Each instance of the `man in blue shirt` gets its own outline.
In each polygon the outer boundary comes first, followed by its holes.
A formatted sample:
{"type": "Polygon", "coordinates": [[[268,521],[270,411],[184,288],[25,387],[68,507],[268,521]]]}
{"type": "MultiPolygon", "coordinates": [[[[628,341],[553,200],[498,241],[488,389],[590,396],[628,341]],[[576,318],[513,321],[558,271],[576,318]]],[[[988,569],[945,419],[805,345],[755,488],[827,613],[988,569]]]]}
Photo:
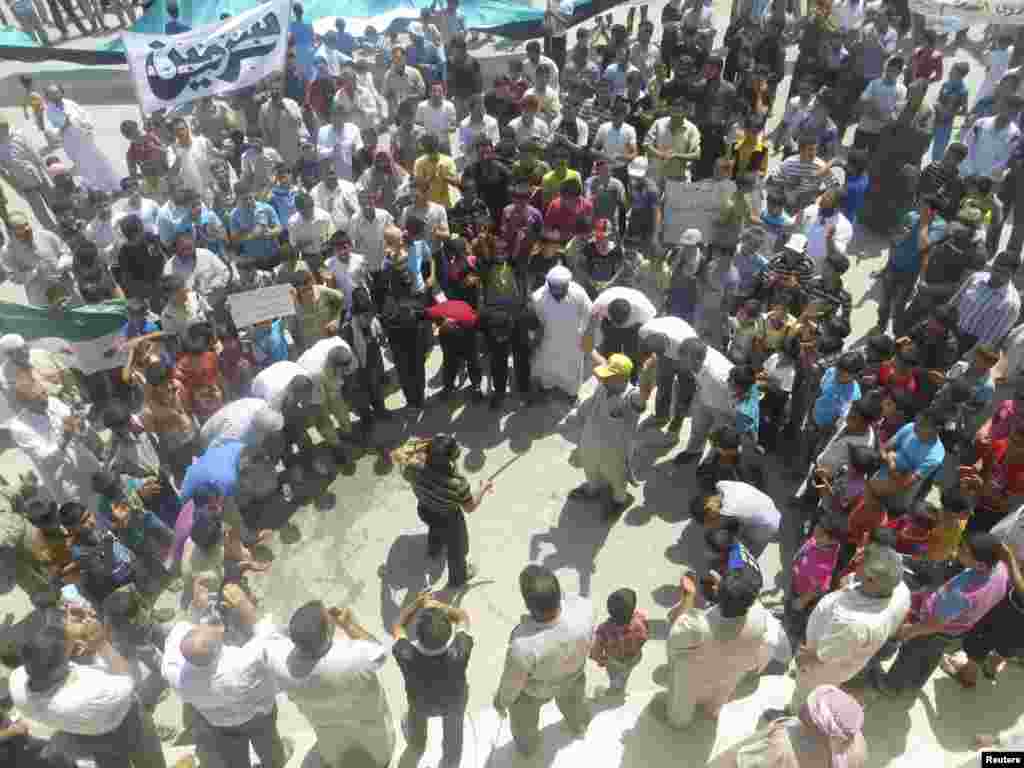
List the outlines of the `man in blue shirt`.
{"type": "Polygon", "coordinates": [[[805,433],[805,457],[809,460],[818,455],[837,429],[841,427],[853,402],[861,398],[861,391],[857,378],[864,365],[863,357],[857,352],[848,352],[840,357],[835,366],[828,368],[821,379],[818,396],[815,401],[811,418],[811,423],[805,433]]]}
{"type": "Polygon", "coordinates": [[[419,69],[428,83],[435,82],[446,82],[447,74],[446,70],[447,64],[443,54],[440,49],[431,42],[425,39],[422,32],[417,30],[412,33],[413,44],[407,51],[407,63],[419,69]]]}
{"type": "Polygon", "coordinates": [[[914,422],[904,426],[883,446],[881,452],[883,463],[879,471],[865,486],[864,501],[864,517],[872,517],[880,514],[882,504],[889,500],[898,499],[912,489],[919,488],[921,483],[934,475],[945,459],[945,448],[938,434],[938,414],[933,410],[926,410],[918,415],[914,422]]]}
{"type": "Polygon", "coordinates": [[[922,270],[922,266],[932,245],[944,237],[947,223],[928,203],[922,203],[920,211],[906,213],[901,233],[892,239],[888,262],[882,274],[883,290],[878,306],[878,323],[872,334],[883,334],[887,332],[890,318],[892,316],[894,335],[900,337],[907,333],[907,310],[910,298],[922,270]]]}
{"type": "Polygon", "coordinates": [[[229,242],[238,248],[240,262],[264,268],[274,267],[280,262],[279,243],[278,239],[282,231],[280,221],[275,210],[271,205],[257,200],[255,192],[243,182],[239,182],[235,187],[237,206],[231,213],[229,227],[229,242]]]}
{"type": "Polygon", "coordinates": [[[353,36],[346,31],[346,24],[344,18],[338,17],[335,22],[335,28],[334,49],[347,56],[351,56],[355,47],[355,40],[353,36]]]}
{"type": "Polygon", "coordinates": [[[302,3],[296,2],[293,7],[295,20],[290,24],[289,32],[293,43],[299,70],[306,79],[311,79],[315,76],[314,53],[314,42],[315,38],[313,26],[303,21],[304,9],[302,3]]]}

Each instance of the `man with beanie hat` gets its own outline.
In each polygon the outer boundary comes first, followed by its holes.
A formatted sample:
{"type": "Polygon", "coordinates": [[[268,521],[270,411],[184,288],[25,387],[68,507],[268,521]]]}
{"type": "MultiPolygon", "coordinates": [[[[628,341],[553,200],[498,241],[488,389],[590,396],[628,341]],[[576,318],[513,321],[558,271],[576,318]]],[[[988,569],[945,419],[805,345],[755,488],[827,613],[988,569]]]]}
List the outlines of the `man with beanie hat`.
{"type": "Polygon", "coordinates": [[[796,658],[797,669],[796,686],[789,705],[789,711],[798,712],[811,691],[823,684],[841,685],[857,675],[902,624],[910,609],[910,592],[903,580],[902,558],[896,550],[879,543],[871,543],[866,547],[863,560],[852,583],[821,598],[809,617],[805,644],[798,650],[796,658]]]}

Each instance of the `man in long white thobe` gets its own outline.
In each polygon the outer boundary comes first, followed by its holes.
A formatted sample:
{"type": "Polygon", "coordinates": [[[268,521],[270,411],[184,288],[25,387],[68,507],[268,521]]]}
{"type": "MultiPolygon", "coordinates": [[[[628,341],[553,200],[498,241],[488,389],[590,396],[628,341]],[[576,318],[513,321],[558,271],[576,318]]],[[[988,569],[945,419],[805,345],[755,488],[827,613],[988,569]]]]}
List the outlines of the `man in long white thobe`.
{"type": "Polygon", "coordinates": [[[842,589],[827,594],[817,603],[808,621],[805,644],[798,650],[796,686],[788,709],[797,713],[811,691],[823,684],[841,685],[857,675],[903,623],[911,604],[910,592],[903,580],[902,559],[893,549],[877,544],[869,544],[854,581],[842,589]]]}
{"type": "Polygon", "coordinates": [[[51,142],[62,141],[65,152],[75,165],[75,171],[87,188],[113,193],[120,192],[120,175],[115,170],[108,157],[97,144],[93,125],[84,111],[77,103],[64,98],[62,87],[50,84],[45,90],[46,106],[44,117],[44,133],[51,142]]]}
{"type": "Polygon", "coordinates": [[[533,306],[541,328],[541,342],[533,356],[532,367],[533,375],[542,388],[559,388],[574,402],[583,379],[583,365],[584,359],[582,341],[591,314],[592,304],[584,289],[571,279],[571,272],[563,266],[556,266],[547,273],[545,285],[535,291],[532,297],[533,306]]]}
{"type": "Polygon", "coordinates": [[[600,384],[594,393],[579,409],[584,421],[579,447],[580,460],[586,475],[586,482],[571,492],[569,497],[584,500],[596,498],[607,488],[609,495],[604,501],[605,517],[610,520],[622,513],[630,503],[628,487],[633,481],[632,467],[635,437],[640,416],[644,411],[653,386],[655,368],[653,364],[647,366],[640,388],[629,383],[634,368],[632,361],[623,354],[613,354],[607,360],[597,353],[592,353],[597,366],[594,372],[600,384]]]}

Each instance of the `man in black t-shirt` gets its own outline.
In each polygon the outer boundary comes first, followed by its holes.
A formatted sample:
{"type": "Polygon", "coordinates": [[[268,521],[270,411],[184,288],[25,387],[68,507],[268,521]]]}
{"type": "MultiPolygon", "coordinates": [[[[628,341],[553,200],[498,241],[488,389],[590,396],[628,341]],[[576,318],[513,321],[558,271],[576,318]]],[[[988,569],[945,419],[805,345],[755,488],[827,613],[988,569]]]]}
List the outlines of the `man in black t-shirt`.
{"type": "Polygon", "coordinates": [[[462,757],[464,719],[468,696],[466,671],[474,644],[473,638],[464,631],[456,631],[457,626],[469,622],[465,611],[440,603],[425,592],[403,609],[392,631],[395,642],[392,652],[403,675],[408,701],[408,712],[402,720],[403,734],[410,748],[421,751],[426,747],[428,717],[438,716],[443,718],[443,749],[442,768],[457,768],[462,757]],[[407,627],[415,619],[415,631],[411,639],[407,633],[407,627]]]}

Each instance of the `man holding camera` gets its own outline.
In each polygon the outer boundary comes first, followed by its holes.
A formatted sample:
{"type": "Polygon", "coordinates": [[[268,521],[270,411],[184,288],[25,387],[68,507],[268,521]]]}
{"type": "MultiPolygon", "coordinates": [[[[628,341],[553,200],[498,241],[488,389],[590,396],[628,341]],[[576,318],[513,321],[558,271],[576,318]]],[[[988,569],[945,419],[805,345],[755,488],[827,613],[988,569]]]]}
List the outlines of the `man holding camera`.
{"type": "Polygon", "coordinates": [[[276,684],[266,653],[266,638],[271,625],[259,624],[254,604],[236,583],[225,585],[221,591],[219,617],[210,615],[211,596],[206,583],[198,581],[194,593],[193,608],[207,614],[209,623],[178,622],[171,630],[166,641],[161,669],[163,676],[184,702],[194,708],[196,742],[202,765],[223,768],[248,765],[250,744],[265,768],[282,768],[288,759],[277,729],[276,684]],[[243,645],[230,645],[225,642],[224,612],[244,630],[256,634],[243,645]]]}

